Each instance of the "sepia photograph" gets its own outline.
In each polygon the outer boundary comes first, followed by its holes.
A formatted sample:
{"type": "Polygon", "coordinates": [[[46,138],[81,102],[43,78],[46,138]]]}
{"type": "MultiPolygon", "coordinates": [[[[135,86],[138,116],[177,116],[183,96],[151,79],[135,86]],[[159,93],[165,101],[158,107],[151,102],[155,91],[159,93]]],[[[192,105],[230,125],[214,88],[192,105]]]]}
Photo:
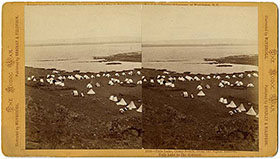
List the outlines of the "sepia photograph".
{"type": "Polygon", "coordinates": [[[142,149],[142,113],[141,36],[141,5],[45,5],[41,6],[28,4],[25,8],[25,40],[26,110],[26,149],[142,149]]]}
{"type": "Polygon", "coordinates": [[[144,77],[142,90],[143,108],[142,125],[143,129],[142,144],[145,149],[180,149],[203,150],[225,150],[258,151],[258,52],[258,9],[254,7],[216,7],[198,6],[194,7],[184,6],[172,6],[149,5],[143,6],[142,15],[142,64],[144,77]]]}
{"type": "Polygon", "coordinates": [[[258,7],[249,6],[193,6],[171,5],[106,5],[28,5],[24,6],[25,96],[25,149],[172,149],[195,150],[259,151],[259,134],[258,69],[258,7]]]}

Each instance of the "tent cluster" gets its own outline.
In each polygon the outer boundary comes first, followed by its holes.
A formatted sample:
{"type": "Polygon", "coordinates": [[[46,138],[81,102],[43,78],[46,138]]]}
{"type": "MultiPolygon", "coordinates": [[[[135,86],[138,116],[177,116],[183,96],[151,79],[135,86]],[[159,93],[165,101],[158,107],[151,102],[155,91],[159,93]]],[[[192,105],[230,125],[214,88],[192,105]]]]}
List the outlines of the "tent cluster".
{"type": "Polygon", "coordinates": [[[132,100],[128,105],[127,103],[122,97],[119,101],[117,97],[118,96],[111,95],[109,98],[109,100],[116,103],[116,105],[121,106],[125,106],[121,108],[120,107],[119,112],[123,114],[125,112],[128,110],[131,110],[136,109],[136,111],[141,113],[142,111],[142,106],[141,104],[137,110],[137,108],[134,102],[132,100]]]}
{"type": "MultiPolygon", "coordinates": [[[[235,86],[240,87],[244,86],[244,83],[243,82],[238,80],[236,81],[234,82],[236,83],[230,83],[229,81],[221,80],[219,84],[217,85],[222,88],[226,86],[231,86],[231,87],[235,86]]],[[[254,88],[254,84],[252,83],[250,83],[246,86],[249,88],[254,88]]]]}
{"type": "Polygon", "coordinates": [[[219,84],[217,85],[222,88],[226,86],[226,85],[231,86],[232,86],[230,82],[225,80],[221,80],[219,84]]]}
{"type": "MultiPolygon", "coordinates": [[[[86,86],[86,87],[88,90],[86,94],[89,95],[95,95],[96,93],[93,89],[93,85],[90,83],[89,82],[86,86]]],[[[84,97],[84,93],[81,91],[79,94],[78,90],[73,90],[73,96],[79,96],[84,97]]],[[[97,82],[95,85],[95,87],[100,87],[100,84],[97,82]]]]}
{"type": "MultiPolygon", "coordinates": [[[[165,71],[164,70],[163,75],[157,75],[156,79],[154,79],[152,78],[148,80],[145,76],[142,76],[143,83],[148,82],[151,84],[153,84],[157,83],[160,85],[162,85],[168,87],[175,87],[175,81],[177,80],[182,82],[189,81],[200,81],[214,79],[221,80],[217,86],[222,88],[227,86],[231,86],[231,87],[235,86],[239,87],[244,85],[243,82],[238,80],[234,83],[230,83],[229,79],[236,78],[244,78],[244,73],[235,74],[231,75],[227,75],[223,76],[225,78],[223,79],[222,80],[222,75],[217,74],[215,75],[209,75],[199,76],[201,77],[195,76],[193,77],[189,75],[184,76],[174,77],[167,71],[165,71]]],[[[258,77],[258,75],[257,73],[253,73],[253,75],[249,74],[247,74],[248,77],[255,76],[253,77],[258,77]]],[[[254,84],[251,83],[246,86],[249,88],[255,87],[254,86],[254,84]]]]}
{"type": "Polygon", "coordinates": [[[231,110],[230,109],[229,114],[232,115],[237,113],[246,112],[247,115],[254,116],[258,117],[258,116],[254,109],[253,110],[253,106],[252,105],[248,111],[247,111],[242,102],[237,108],[237,106],[234,101],[231,101],[229,104],[228,101],[226,98],[221,97],[219,100],[220,103],[224,104],[226,108],[230,108],[235,110],[231,110]]]}
{"type": "MultiPolygon", "coordinates": [[[[108,85],[111,85],[112,86],[116,84],[125,84],[123,83],[129,84],[133,84],[134,83],[133,79],[127,78],[126,77],[124,81],[120,81],[120,80],[115,78],[111,78],[111,80],[109,80],[108,85]]],[[[140,80],[136,82],[137,85],[141,85],[142,83],[142,81],[140,80]]]]}
{"type": "Polygon", "coordinates": [[[251,73],[253,74],[248,73],[247,76],[247,77],[251,78],[252,76],[256,78],[258,78],[258,74],[256,73],[251,73]]]}
{"type": "MultiPolygon", "coordinates": [[[[66,77],[64,75],[64,79],[75,80],[91,79],[96,78],[100,78],[101,76],[103,77],[110,78],[112,75],[110,73],[106,73],[100,74],[102,73],[98,73],[94,76],[95,75],[90,75],[90,76],[86,74],[84,75],[77,74],[73,75],[69,75],[66,77]]],[[[120,75],[125,76],[126,74],[125,72],[119,73],[117,71],[114,75],[117,77],[118,77],[122,76],[120,75]]],[[[129,71],[127,74],[129,75],[133,75],[133,71],[129,71]]],[[[141,72],[139,71],[135,72],[138,74],[136,75],[141,75],[141,72]]],[[[115,82],[117,81],[113,81],[111,82],[115,82]]]]}
{"type": "Polygon", "coordinates": [[[60,86],[64,87],[65,86],[64,81],[67,78],[64,76],[58,76],[58,78],[55,78],[55,75],[49,75],[48,73],[46,80],[45,80],[42,78],[36,79],[34,75],[31,75],[33,76],[27,78],[28,81],[38,82],[43,83],[47,82],[48,83],[51,85],[60,86]]]}
{"type": "MultiPolygon", "coordinates": [[[[203,97],[207,95],[203,92],[203,86],[199,85],[195,88],[199,91],[197,94],[198,97],[203,97]]],[[[189,97],[189,94],[187,91],[184,91],[183,93],[183,97],[186,98],[190,97],[191,98],[192,98],[193,100],[194,96],[192,92],[189,97]]],[[[206,89],[210,89],[211,88],[209,84],[206,84],[205,87],[206,89]]]]}

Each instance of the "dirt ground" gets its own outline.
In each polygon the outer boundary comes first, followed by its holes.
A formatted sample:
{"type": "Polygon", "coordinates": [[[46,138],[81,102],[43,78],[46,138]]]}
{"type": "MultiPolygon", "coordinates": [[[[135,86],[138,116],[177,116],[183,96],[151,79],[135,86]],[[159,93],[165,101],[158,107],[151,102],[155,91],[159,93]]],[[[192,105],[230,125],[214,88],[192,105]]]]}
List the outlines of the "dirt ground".
{"type": "MultiPolygon", "coordinates": [[[[61,87],[30,81],[26,81],[26,149],[67,149],[71,148],[78,149],[138,149],[142,148],[151,149],[156,149],[161,148],[168,149],[243,150],[254,151],[258,150],[258,118],[244,114],[245,112],[229,115],[230,108],[226,108],[224,104],[218,102],[220,97],[228,98],[229,103],[232,99],[238,107],[242,102],[248,111],[251,105],[258,114],[258,94],[257,96],[258,85],[257,78],[244,76],[245,78],[236,78],[226,79],[233,84],[238,79],[244,83],[245,87],[232,87],[228,86],[224,88],[217,87],[220,80],[214,79],[198,81],[175,81],[176,88],[169,88],[148,82],[144,82],[143,85],[130,84],[109,86],[108,82],[110,78],[103,77],[101,72],[101,78],[77,80],[65,80],[65,86],[61,87]],[[135,109],[131,111],[127,111],[122,114],[118,112],[121,106],[117,106],[116,103],[109,100],[109,95],[116,95],[119,99],[123,97],[128,104],[133,100],[137,108],[143,103],[143,113],[136,112],[135,109]],[[202,89],[207,96],[201,97],[195,96],[199,92],[196,88],[199,84],[203,86],[209,84],[211,89],[202,89]],[[95,95],[86,95],[88,83],[93,83],[95,95]],[[194,99],[182,97],[183,90],[195,94],[194,99]],[[77,90],[84,93],[86,97],[73,97],[73,90],[77,90]],[[255,87],[250,89],[245,86],[249,83],[253,83],[255,87]],[[94,87],[96,81],[100,83],[101,87],[94,87]]],[[[51,70],[41,69],[26,67],[26,78],[33,75],[39,78],[45,78],[47,74],[53,74],[51,70]]],[[[148,80],[152,79],[156,80],[157,75],[163,74],[163,70],[143,69],[140,71],[148,80]]],[[[122,81],[126,78],[131,78],[135,83],[141,79],[143,75],[137,75],[137,70],[133,70],[133,76],[127,75],[128,69],[126,76],[114,77],[115,72],[109,72],[114,78],[118,78],[122,81]]],[[[201,77],[206,75],[196,75],[187,73],[181,74],[174,72],[167,76],[178,77],[187,75],[201,77]]],[[[59,75],[75,75],[75,72],[66,72],[60,71],[59,75]]],[[[90,76],[97,73],[77,73],[82,75],[86,74],[90,76]]],[[[223,80],[226,74],[221,74],[223,80]]]]}

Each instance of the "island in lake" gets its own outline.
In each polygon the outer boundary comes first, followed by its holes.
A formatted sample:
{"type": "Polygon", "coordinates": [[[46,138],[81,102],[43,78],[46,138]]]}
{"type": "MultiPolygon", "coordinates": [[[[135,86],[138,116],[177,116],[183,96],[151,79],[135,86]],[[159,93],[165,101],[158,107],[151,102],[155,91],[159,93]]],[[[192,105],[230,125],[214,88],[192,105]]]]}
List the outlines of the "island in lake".
{"type": "Polygon", "coordinates": [[[130,52],[128,53],[121,53],[113,55],[107,56],[103,56],[93,57],[93,59],[104,59],[100,62],[118,61],[133,62],[141,62],[142,60],[142,53],[140,52],[130,52]]]}

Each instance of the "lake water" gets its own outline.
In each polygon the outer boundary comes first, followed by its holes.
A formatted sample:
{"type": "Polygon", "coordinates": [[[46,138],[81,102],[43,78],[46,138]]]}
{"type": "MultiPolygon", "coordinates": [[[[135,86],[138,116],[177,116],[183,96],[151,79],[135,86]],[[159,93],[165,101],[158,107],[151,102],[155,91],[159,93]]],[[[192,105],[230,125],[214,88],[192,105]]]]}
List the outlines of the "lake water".
{"type": "MultiPolygon", "coordinates": [[[[126,43],[122,44],[113,44],[91,45],[74,45],[52,46],[29,47],[25,47],[25,65],[28,66],[38,68],[54,68],[67,71],[79,70],[82,72],[90,72],[111,71],[115,71],[128,70],[136,68],[141,68],[142,64],[139,62],[120,62],[122,64],[114,65],[107,65],[103,62],[99,62],[93,59],[93,56],[106,56],[121,53],[133,52],[137,52],[141,51],[141,43],[126,43]]],[[[114,62],[118,62],[120,61],[112,61],[114,62]]]]}
{"type": "Polygon", "coordinates": [[[172,71],[181,72],[204,73],[204,74],[211,73],[228,73],[250,71],[259,71],[257,66],[237,64],[229,64],[233,67],[219,67],[215,64],[209,64],[209,62],[204,61],[204,58],[216,58],[237,55],[253,55],[258,53],[257,46],[252,46],[194,46],[160,47],[142,47],[143,56],[142,54],[143,60],[142,67],[152,68],[172,70],[172,71]]]}
{"type": "Polygon", "coordinates": [[[228,73],[258,70],[257,66],[248,65],[232,64],[232,67],[218,67],[214,64],[211,65],[204,61],[204,58],[214,58],[235,55],[248,55],[257,54],[257,46],[199,46],[192,47],[188,46],[166,47],[141,47],[141,43],[134,43],[132,44],[116,44],[90,45],[66,46],[68,45],[60,46],[51,46],[29,47],[25,47],[26,66],[41,68],[54,68],[68,71],[79,70],[83,72],[117,71],[134,69],[143,67],[147,68],[166,69],[179,72],[206,73],[228,73]],[[127,62],[113,61],[118,62],[122,64],[114,65],[107,65],[103,62],[99,62],[93,59],[93,56],[105,56],[120,53],[135,52],[142,51],[142,63],[138,62],[127,62]]]}
{"type": "Polygon", "coordinates": [[[112,61],[114,62],[118,62],[122,64],[110,65],[106,65],[106,63],[104,62],[100,62],[92,60],[91,61],[71,60],[65,60],[63,61],[47,61],[49,62],[43,61],[35,61],[27,63],[26,66],[34,67],[39,68],[55,68],[59,70],[64,70],[70,72],[71,72],[74,70],[79,70],[82,72],[96,72],[115,71],[130,70],[136,68],[141,68],[142,66],[141,62],[128,62],[112,61]]]}

